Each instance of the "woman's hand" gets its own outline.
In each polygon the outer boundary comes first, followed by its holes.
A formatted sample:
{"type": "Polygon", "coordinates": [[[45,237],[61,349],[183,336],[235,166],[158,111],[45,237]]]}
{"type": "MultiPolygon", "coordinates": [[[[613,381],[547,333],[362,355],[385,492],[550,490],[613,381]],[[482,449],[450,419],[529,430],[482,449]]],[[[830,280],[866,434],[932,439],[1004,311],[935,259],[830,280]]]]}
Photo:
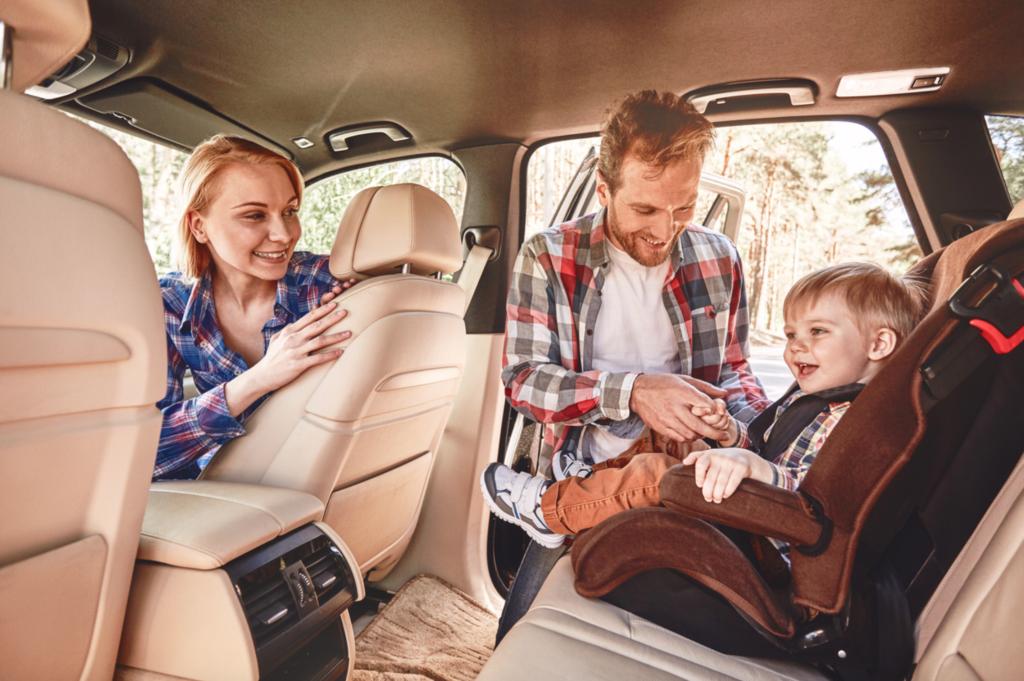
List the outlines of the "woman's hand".
{"type": "Polygon", "coordinates": [[[330,302],[344,291],[353,286],[358,282],[353,278],[339,285],[335,285],[331,291],[324,293],[321,297],[319,304],[321,306],[327,305],[330,302]]]}
{"type": "Polygon", "coordinates": [[[229,411],[235,417],[260,397],[289,383],[310,367],[336,359],[343,354],[343,349],[333,349],[322,352],[316,351],[348,339],[352,333],[348,331],[325,335],[323,332],[346,317],[348,311],[337,309],[337,303],[330,302],[313,310],[293,323],[285,326],[272,337],[264,357],[253,367],[225,385],[225,394],[229,411]]]}

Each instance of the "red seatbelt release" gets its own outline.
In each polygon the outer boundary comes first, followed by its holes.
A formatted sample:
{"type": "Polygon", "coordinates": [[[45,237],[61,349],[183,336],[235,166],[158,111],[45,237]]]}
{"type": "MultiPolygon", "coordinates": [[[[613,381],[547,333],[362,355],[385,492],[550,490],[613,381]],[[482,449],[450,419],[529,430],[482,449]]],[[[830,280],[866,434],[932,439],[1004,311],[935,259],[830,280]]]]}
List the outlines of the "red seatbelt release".
{"type": "Polygon", "coordinates": [[[1024,285],[1012,277],[1002,264],[988,263],[977,268],[951,297],[948,304],[952,314],[968,321],[970,325],[976,328],[997,354],[1007,354],[1024,342],[1024,285]]]}

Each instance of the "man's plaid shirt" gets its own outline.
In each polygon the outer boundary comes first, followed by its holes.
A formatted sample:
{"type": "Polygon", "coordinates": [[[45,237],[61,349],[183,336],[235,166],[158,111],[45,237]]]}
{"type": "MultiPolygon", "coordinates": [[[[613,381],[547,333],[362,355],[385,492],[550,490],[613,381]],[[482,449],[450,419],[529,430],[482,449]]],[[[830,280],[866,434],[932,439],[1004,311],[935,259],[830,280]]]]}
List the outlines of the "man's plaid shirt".
{"type": "MultiPolygon", "coordinates": [[[[168,355],[167,394],[157,405],[163,412],[163,422],[153,479],[195,479],[222,444],[247,432],[241,423],[263,403],[267,396],[259,398],[235,419],[227,408],[224,389],[225,384],[249,368],[242,357],[226,347],[216,316],[209,273],[198,281],[187,280],[180,272],[173,272],[160,278],[163,301],[168,355]],[[184,401],[183,377],[186,369],[190,370],[200,396],[184,401]]],[[[328,272],[329,256],[302,252],[294,252],[286,274],[278,283],[274,317],[262,328],[265,350],[273,335],[317,306],[322,295],[341,283],[328,272]]]]}
{"type": "MultiPolygon", "coordinates": [[[[605,210],[543,231],[526,242],[519,253],[509,291],[502,377],[506,395],[513,407],[531,419],[546,425],[540,456],[540,471],[547,473],[552,453],[561,446],[567,425],[596,424],[623,438],[638,438],[645,424],[629,408],[632,387],[638,373],[593,370],[593,331],[601,305],[601,291],[610,261],[605,245],[605,210]]],[[[691,224],[671,252],[671,273],[663,290],[663,299],[676,335],[683,373],[726,389],[728,412],[745,424],[770,404],[758,380],[749,372],[748,313],[741,261],[734,245],[723,235],[691,224]]]]}

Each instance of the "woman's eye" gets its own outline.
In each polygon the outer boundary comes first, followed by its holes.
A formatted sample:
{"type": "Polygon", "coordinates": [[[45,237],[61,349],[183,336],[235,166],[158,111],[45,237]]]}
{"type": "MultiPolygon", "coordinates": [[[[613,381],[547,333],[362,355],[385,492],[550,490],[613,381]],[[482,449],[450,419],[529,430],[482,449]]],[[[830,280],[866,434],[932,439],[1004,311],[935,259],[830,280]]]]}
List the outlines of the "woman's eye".
{"type": "Polygon", "coordinates": [[[255,213],[251,213],[244,216],[246,220],[262,220],[265,216],[265,214],[261,212],[257,212],[255,213]]]}
{"type": "Polygon", "coordinates": [[[294,208],[289,208],[284,211],[284,216],[290,218],[296,216],[299,212],[298,208],[292,207],[294,208]]]}

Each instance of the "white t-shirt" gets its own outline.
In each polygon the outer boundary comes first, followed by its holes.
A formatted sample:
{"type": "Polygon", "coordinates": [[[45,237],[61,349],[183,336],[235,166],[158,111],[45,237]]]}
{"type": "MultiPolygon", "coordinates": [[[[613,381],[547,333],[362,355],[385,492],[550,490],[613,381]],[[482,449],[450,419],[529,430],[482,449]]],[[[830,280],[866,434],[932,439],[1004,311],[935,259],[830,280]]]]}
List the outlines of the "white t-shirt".
{"type": "MultiPolygon", "coordinates": [[[[593,369],[615,372],[633,371],[647,373],[682,373],[678,345],[663,298],[662,290],[671,271],[670,259],[656,267],[645,267],[606,240],[610,263],[601,292],[601,305],[595,326],[593,344],[593,369]]],[[[587,428],[585,448],[595,463],[615,458],[631,446],[635,440],[619,438],[598,427],[587,428]]]]}

